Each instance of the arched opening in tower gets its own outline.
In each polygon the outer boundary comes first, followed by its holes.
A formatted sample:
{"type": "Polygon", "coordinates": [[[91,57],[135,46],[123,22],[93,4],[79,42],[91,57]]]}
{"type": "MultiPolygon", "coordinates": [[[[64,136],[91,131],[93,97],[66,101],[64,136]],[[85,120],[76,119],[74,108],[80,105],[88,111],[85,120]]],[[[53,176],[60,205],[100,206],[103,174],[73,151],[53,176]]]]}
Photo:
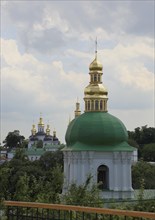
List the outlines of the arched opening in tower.
{"type": "Polygon", "coordinates": [[[108,167],[104,165],[100,165],[97,170],[97,183],[99,184],[98,188],[99,186],[99,189],[104,190],[109,188],[109,171],[108,167]]]}

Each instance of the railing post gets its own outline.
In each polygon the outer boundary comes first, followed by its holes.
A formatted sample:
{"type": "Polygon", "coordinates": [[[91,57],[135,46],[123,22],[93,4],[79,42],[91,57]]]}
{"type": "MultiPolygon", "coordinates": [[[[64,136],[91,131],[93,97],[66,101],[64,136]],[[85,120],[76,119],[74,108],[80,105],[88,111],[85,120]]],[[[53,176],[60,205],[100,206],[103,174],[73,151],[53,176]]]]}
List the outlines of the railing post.
{"type": "Polygon", "coordinates": [[[72,220],[72,211],[70,209],[70,220],[72,220]]]}

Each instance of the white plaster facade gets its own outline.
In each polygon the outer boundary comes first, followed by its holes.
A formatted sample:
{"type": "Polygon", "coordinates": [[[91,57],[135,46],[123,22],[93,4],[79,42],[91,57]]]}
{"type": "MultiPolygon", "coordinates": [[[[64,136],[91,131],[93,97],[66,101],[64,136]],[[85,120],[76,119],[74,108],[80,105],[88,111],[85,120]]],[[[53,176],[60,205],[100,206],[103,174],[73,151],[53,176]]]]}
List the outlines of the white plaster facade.
{"type": "Polygon", "coordinates": [[[65,175],[63,192],[65,193],[68,189],[68,188],[71,183],[75,183],[78,185],[84,184],[86,180],[89,175],[93,176],[92,177],[92,183],[98,183],[98,169],[100,166],[104,166],[107,168],[107,172],[106,177],[107,185],[106,189],[101,189],[101,195],[103,198],[110,199],[115,198],[113,199],[118,199],[133,198],[133,192],[131,178],[131,165],[133,161],[133,152],[103,152],[85,151],[81,151],[77,152],[73,151],[64,151],[64,175],[65,175]]]}

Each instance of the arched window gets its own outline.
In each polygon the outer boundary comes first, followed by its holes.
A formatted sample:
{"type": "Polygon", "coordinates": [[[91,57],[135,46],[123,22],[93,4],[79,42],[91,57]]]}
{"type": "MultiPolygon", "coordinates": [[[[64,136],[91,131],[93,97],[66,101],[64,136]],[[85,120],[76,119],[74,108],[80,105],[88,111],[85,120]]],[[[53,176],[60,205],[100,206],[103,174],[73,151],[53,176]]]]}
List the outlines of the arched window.
{"type": "Polygon", "coordinates": [[[100,109],[98,107],[98,100],[95,100],[95,110],[96,110],[100,109]]]}
{"type": "Polygon", "coordinates": [[[88,101],[88,108],[86,109],[90,110],[90,101],[88,101]]]}
{"type": "Polygon", "coordinates": [[[109,187],[109,170],[107,166],[103,165],[102,165],[98,167],[97,172],[97,183],[99,183],[99,189],[108,189],[109,187]]]}
{"type": "Polygon", "coordinates": [[[103,110],[103,102],[104,101],[100,100],[100,110],[103,110]]]}
{"type": "Polygon", "coordinates": [[[87,112],[87,101],[85,101],[85,109],[87,112]]]}
{"type": "Polygon", "coordinates": [[[104,101],[104,111],[106,111],[106,101],[104,101]]]}
{"type": "Polygon", "coordinates": [[[91,75],[91,82],[93,82],[93,75],[91,75]]]}
{"type": "Polygon", "coordinates": [[[93,112],[94,108],[94,100],[91,100],[91,109],[93,112]]]}
{"type": "Polygon", "coordinates": [[[100,75],[98,75],[98,80],[100,83],[100,75]]]}
{"type": "Polygon", "coordinates": [[[97,81],[97,77],[95,73],[94,78],[94,82],[96,82],[97,81]]]}

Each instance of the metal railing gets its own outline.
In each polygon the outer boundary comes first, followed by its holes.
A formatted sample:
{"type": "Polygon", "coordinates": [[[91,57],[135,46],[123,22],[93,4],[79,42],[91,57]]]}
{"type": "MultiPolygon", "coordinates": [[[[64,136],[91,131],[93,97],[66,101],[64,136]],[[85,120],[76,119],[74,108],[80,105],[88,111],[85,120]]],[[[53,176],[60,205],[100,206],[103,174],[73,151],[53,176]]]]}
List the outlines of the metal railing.
{"type": "Polygon", "coordinates": [[[6,214],[8,220],[62,220],[129,220],[138,219],[140,220],[153,219],[155,220],[155,213],[146,212],[134,211],[121,210],[115,209],[100,208],[88,207],[76,206],[66,205],[56,204],[36,203],[26,202],[8,201],[4,201],[4,205],[7,207],[6,214]]]}

